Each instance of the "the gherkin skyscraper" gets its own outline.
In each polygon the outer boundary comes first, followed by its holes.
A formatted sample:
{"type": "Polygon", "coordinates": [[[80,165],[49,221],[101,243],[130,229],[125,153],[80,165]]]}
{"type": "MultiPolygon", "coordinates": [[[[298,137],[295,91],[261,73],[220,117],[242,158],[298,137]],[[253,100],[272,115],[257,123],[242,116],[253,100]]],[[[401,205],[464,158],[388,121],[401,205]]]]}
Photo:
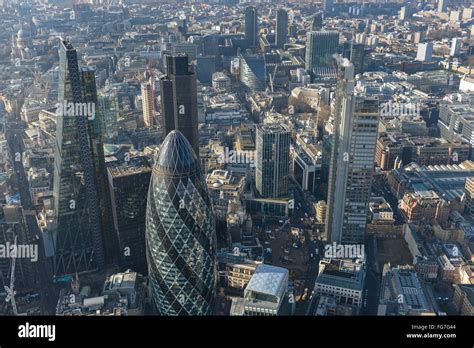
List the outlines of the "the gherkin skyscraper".
{"type": "Polygon", "coordinates": [[[160,315],[212,315],[214,311],[217,272],[216,263],[216,240],[215,223],[211,201],[208,195],[207,186],[201,171],[199,161],[191,145],[180,131],[171,131],[165,139],[155,161],[148,194],[146,221],[146,237],[147,259],[152,295],[160,315]]]}

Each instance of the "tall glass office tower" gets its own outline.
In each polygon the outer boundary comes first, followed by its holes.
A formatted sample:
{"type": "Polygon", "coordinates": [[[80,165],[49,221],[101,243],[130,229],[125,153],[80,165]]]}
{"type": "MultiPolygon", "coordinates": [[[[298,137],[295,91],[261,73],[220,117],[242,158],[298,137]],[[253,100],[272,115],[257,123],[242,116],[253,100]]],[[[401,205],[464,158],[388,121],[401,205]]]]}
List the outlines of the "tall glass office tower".
{"type": "Polygon", "coordinates": [[[276,37],[275,39],[276,47],[281,48],[283,48],[284,44],[286,43],[288,31],[288,14],[284,9],[280,9],[277,11],[276,30],[276,37]]]}
{"type": "Polygon", "coordinates": [[[379,107],[378,99],[361,95],[355,95],[354,88],[355,84],[353,64],[339,56],[338,61],[339,72],[336,93],[334,120],[334,129],[332,145],[328,186],[326,232],[330,241],[345,244],[364,244],[367,222],[367,214],[373,177],[375,150],[378,129],[379,107]]]}
{"type": "Polygon", "coordinates": [[[333,75],[334,70],[333,65],[333,55],[337,53],[339,44],[339,33],[336,31],[330,31],[322,30],[320,31],[312,31],[307,34],[306,52],[305,61],[305,69],[314,76],[324,76],[333,75]]]}
{"type": "Polygon", "coordinates": [[[101,172],[102,143],[99,123],[94,111],[97,103],[97,97],[94,72],[87,68],[79,69],[76,52],[71,43],[61,39],[59,53],[59,72],[57,118],[57,131],[55,149],[53,190],[55,205],[55,228],[51,230],[54,247],[54,275],[58,276],[95,270],[103,267],[105,262],[102,238],[101,223],[100,197],[97,182],[97,173],[101,172]]]}
{"type": "Polygon", "coordinates": [[[189,62],[187,54],[166,55],[166,76],[162,77],[160,81],[161,91],[161,112],[163,132],[164,137],[174,130],[180,131],[187,139],[191,144],[195,153],[199,158],[199,142],[198,119],[197,94],[197,82],[196,75],[189,62]]]}
{"type": "Polygon", "coordinates": [[[257,158],[255,179],[258,192],[264,197],[269,198],[274,198],[284,196],[288,193],[290,141],[291,135],[286,125],[276,124],[263,124],[257,125],[256,132],[256,144],[257,158]]]}
{"type": "Polygon", "coordinates": [[[169,132],[155,161],[148,196],[146,219],[146,242],[148,267],[153,299],[160,314],[165,315],[212,315],[214,311],[217,272],[216,263],[216,238],[215,223],[211,200],[208,195],[207,186],[200,168],[199,161],[186,137],[177,130],[169,132]]]}
{"type": "Polygon", "coordinates": [[[257,10],[254,6],[249,6],[245,8],[245,36],[247,43],[249,47],[256,47],[258,44],[258,15],[257,10]]]}

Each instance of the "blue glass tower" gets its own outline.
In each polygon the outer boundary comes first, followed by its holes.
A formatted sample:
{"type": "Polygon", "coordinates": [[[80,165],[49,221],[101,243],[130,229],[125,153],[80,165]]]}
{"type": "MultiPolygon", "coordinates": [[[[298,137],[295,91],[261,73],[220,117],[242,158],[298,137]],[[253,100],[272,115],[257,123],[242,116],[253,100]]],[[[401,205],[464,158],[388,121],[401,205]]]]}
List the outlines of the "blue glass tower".
{"type": "Polygon", "coordinates": [[[170,132],[163,142],[162,147],[155,161],[148,196],[146,219],[146,239],[147,259],[152,296],[160,315],[213,315],[216,292],[216,236],[214,216],[211,201],[208,195],[206,183],[202,174],[199,162],[190,143],[182,133],[176,130],[170,132]]]}

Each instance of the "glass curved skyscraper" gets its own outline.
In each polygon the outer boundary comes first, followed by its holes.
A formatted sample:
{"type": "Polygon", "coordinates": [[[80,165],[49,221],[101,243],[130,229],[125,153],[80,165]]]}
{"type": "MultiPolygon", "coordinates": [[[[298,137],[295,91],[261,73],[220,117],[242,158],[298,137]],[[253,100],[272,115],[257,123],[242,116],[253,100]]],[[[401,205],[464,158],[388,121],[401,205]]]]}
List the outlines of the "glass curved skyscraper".
{"type": "Polygon", "coordinates": [[[147,258],[152,295],[158,310],[163,315],[212,315],[215,301],[217,268],[216,267],[216,239],[215,224],[211,201],[208,195],[206,183],[201,171],[199,161],[191,145],[180,131],[172,131],[167,136],[155,161],[148,196],[146,219],[147,258]]]}

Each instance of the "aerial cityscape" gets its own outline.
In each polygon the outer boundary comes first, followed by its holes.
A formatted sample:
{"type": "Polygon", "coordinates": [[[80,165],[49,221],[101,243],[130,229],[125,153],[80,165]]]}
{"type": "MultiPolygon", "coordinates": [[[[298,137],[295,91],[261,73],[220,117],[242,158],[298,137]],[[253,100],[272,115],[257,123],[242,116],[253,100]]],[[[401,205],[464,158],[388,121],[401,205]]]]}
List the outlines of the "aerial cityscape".
{"type": "Polygon", "coordinates": [[[125,0],[0,0],[0,316],[474,316],[474,4],[469,0],[125,0]]]}

